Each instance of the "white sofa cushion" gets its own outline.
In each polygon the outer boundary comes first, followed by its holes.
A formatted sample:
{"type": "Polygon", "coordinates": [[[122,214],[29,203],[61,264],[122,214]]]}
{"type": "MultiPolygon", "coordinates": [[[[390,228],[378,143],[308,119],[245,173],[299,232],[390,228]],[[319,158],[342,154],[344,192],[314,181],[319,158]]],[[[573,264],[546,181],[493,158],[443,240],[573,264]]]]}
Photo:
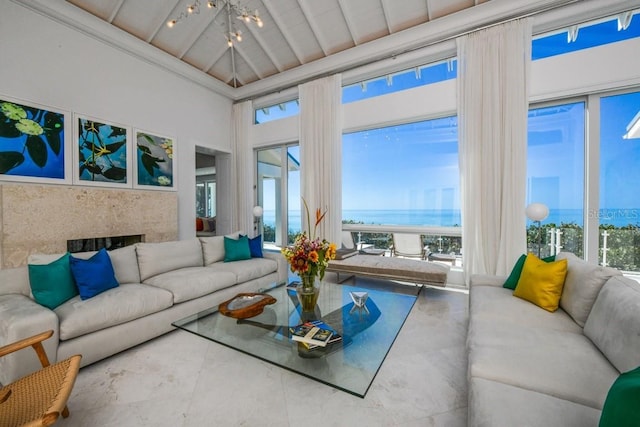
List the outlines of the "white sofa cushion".
{"type": "Polygon", "coordinates": [[[511,325],[516,329],[522,326],[543,328],[582,334],[582,328],[574,322],[568,314],[561,310],[552,313],[542,309],[533,304],[512,295],[513,291],[510,289],[491,285],[482,287],[477,277],[469,299],[470,311],[475,319],[490,320],[511,325]]]}
{"type": "Polygon", "coordinates": [[[123,323],[166,309],[172,305],[172,294],[165,290],[142,284],[124,284],[124,285],[108,290],[87,300],[82,300],[77,296],[65,302],[54,310],[59,319],[60,340],[68,340],[86,334],[123,323]]]}
{"type": "Polygon", "coordinates": [[[275,260],[264,258],[251,258],[253,259],[228,262],[220,262],[209,265],[207,268],[218,272],[228,272],[234,274],[237,283],[241,283],[262,277],[277,271],[278,264],[275,260]]]}
{"type": "Polygon", "coordinates": [[[174,303],[179,303],[200,297],[202,296],[233,285],[237,283],[235,274],[229,272],[219,271],[215,271],[207,267],[189,267],[164,273],[145,280],[145,283],[164,289],[172,293],[174,303]]]}
{"type": "Polygon", "coordinates": [[[241,231],[237,231],[223,236],[201,237],[199,238],[201,243],[204,260],[204,265],[207,266],[214,263],[223,261],[225,257],[224,237],[228,237],[234,239],[238,239],[241,234],[246,234],[241,231]]]}
{"type": "Polygon", "coordinates": [[[199,237],[202,247],[203,254],[204,260],[204,265],[207,266],[213,263],[220,262],[224,260],[225,253],[224,246],[224,236],[215,236],[211,237],[199,237]]]}
{"type": "Polygon", "coordinates": [[[616,276],[608,280],[599,293],[584,327],[584,332],[620,372],[626,372],[640,366],[640,283],[623,276],[616,276]]]}
{"type": "Polygon", "coordinates": [[[589,264],[572,253],[566,252],[562,252],[556,255],[556,260],[567,259],[568,263],[568,268],[564,286],[560,301],[560,307],[564,310],[574,319],[576,323],[583,327],[601,288],[610,277],[622,275],[622,273],[615,269],[593,264],[589,264]]]}
{"type": "Polygon", "coordinates": [[[135,245],[132,245],[112,250],[108,252],[113,266],[116,278],[120,284],[129,283],[140,283],[141,281],[137,260],[136,249],[135,245]]]}
{"type": "Polygon", "coordinates": [[[597,426],[600,416],[600,410],[545,394],[506,384],[480,378],[471,378],[469,382],[469,392],[468,425],[476,427],[517,426],[572,427],[597,426]]]}
{"type": "Polygon", "coordinates": [[[483,378],[550,395],[562,399],[599,409],[603,406],[609,389],[619,374],[611,364],[586,336],[580,334],[541,328],[520,326],[509,322],[506,317],[503,322],[476,320],[474,312],[467,343],[469,354],[469,376],[483,378]]]}
{"type": "Polygon", "coordinates": [[[200,241],[196,238],[184,240],[156,243],[141,243],[136,245],[137,260],[140,273],[140,277],[143,282],[156,275],[183,268],[190,267],[203,267],[202,247],[200,241]]]}

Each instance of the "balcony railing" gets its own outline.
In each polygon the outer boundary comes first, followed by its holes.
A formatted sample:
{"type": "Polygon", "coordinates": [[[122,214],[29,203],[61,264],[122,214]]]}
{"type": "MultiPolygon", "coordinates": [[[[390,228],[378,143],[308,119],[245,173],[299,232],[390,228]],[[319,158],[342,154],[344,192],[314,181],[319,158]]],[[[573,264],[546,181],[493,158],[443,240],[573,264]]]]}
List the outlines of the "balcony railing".
{"type": "MultiPolygon", "coordinates": [[[[599,226],[599,254],[598,261],[600,265],[616,268],[624,272],[635,273],[640,272],[640,227],[631,225],[619,228],[608,226],[599,226]]],[[[583,258],[584,239],[583,228],[574,224],[566,224],[559,227],[552,225],[543,225],[541,231],[540,253],[542,257],[554,255],[562,251],[568,251],[573,253],[577,256],[583,258]]],[[[538,251],[537,228],[532,226],[527,230],[528,250],[535,253],[538,251]]]]}
{"type": "Polygon", "coordinates": [[[453,267],[462,267],[462,256],[461,227],[455,227],[402,226],[382,225],[348,224],[343,224],[342,229],[351,233],[358,248],[371,247],[379,249],[383,249],[387,251],[387,255],[391,255],[392,241],[392,233],[412,233],[419,234],[422,238],[423,246],[427,246],[430,253],[447,255],[451,256],[453,267]]]}

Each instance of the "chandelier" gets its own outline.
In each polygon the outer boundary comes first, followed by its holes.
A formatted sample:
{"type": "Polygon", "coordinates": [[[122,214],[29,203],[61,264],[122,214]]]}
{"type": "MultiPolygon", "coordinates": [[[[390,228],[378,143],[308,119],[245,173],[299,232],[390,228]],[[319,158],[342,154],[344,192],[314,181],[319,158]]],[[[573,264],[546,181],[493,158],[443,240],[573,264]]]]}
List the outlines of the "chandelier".
{"type": "MultiPolygon", "coordinates": [[[[254,23],[259,28],[263,28],[263,22],[257,9],[251,13],[246,6],[241,4],[240,0],[212,0],[206,2],[207,8],[219,11],[226,11],[227,23],[227,31],[225,33],[227,44],[230,48],[234,46],[234,41],[242,42],[242,31],[236,28],[235,24],[231,18],[235,14],[236,18],[243,21],[246,24],[254,23]]],[[[187,19],[189,16],[199,14],[202,3],[200,0],[195,0],[194,3],[187,5],[186,11],[181,12],[179,16],[167,22],[167,26],[171,28],[182,21],[187,19]]]]}

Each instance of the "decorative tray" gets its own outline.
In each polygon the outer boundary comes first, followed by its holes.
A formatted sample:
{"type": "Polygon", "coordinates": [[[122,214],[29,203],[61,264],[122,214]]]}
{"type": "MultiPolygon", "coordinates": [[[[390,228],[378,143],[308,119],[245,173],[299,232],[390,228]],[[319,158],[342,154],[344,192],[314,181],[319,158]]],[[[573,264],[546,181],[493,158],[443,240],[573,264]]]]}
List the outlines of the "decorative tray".
{"type": "Polygon", "coordinates": [[[240,293],[231,299],[220,304],[218,308],[221,314],[230,317],[238,319],[244,319],[253,317],[263,312],[265,306],[273,304],[277,301],[275,298],[267,294],[259,293],[240,293]]]}

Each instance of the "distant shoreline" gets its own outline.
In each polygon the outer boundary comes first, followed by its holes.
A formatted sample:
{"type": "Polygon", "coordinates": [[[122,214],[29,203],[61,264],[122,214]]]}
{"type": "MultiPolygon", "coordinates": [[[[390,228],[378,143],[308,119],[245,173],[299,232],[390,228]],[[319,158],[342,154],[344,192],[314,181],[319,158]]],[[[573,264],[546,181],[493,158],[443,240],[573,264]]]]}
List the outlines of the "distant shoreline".
{"type": "MultiPolygon", "coordinates": [[[[408,210],[343,210],[343,221],[351,221],[371,225],[401,225],[448,227],[461,226],[461,215],[459,210],[450,209],[446,210],[408,210]]],[[[589,214],[589,218],[598,217],[601,225],[609,225],[618,228],[630,226],[640,226],[640,208],[632,208],[628,209],[622,208],[611,209],[607,208],[589,214]]],[[[584,226],[583,209],[550,209],[549,217],[543,221],[541,225],[550,224],[575,224],[581,227],[584,226]]],[[[301,222],[300,211],[289,211],[289,229],[299,230],[301,222]]],[[[275,210],[265,210],[263,218],[264,224],[275,227],[275,210]]],[[[527,225],[532,225],[531,221],[527,220],[527,225]]]]}

